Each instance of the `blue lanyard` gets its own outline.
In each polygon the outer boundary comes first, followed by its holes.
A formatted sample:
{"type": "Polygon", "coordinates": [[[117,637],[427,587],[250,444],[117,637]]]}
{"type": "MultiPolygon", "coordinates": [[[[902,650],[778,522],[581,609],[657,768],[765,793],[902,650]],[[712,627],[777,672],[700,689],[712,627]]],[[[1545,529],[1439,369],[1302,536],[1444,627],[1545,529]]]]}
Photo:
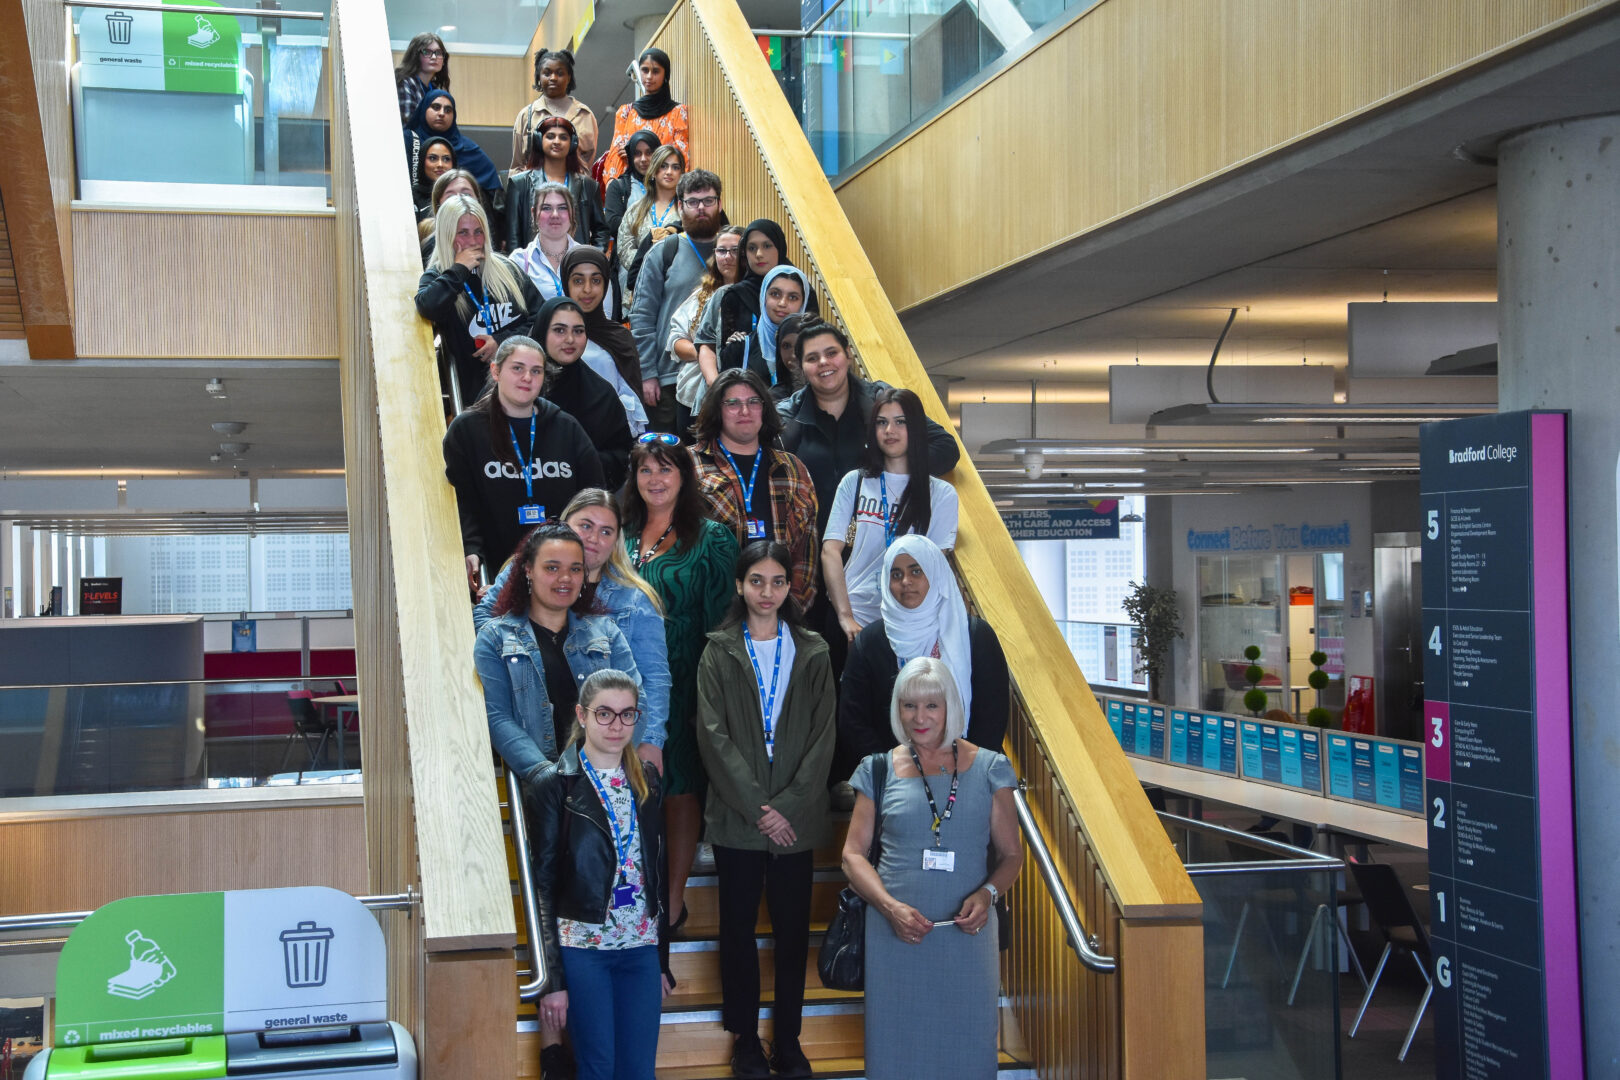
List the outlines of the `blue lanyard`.
{"type": "Polygon", "coordinates": [[[765,743],[768,759],[774,760],[774,722],[772,717],[778,686],[782,654],[784,650],[783,635],[785,631],[780,618],[777,625],[777,642],[772,677],[768,693],[754,647],[750,631],[745,623],[743,633],[746,648],[756,676],[757,687],[761,702],[765,743]]]}
{"type": "Polygon", "coordinates": [[[532,262],[537,262],[547,273],[552,279],[557,290],[556,296],[563,296],[563,286],[559,275],[550,265],[543,251],[539,249],[537,244],[535,258],[532,262]]]}
{"type": "Polygon", "coordinates": [[[663,212],[662,216],[659,215],[656,207],[656,203],[651,207],[650,214],[653,219],[653,227],[663,227],[670,219],[676,210],[675,202],[672,200],[667,209],[663,212]]]}
{"type": "Polygon", "coordinates": [[[532,488],[533,478],[530,466],[534,458],[534,447],[537,416],[538,410],[531,414],[529,441],[528,461],[524,460],[523,452],[516,435],[508,422],[508,428],[526,487],[526,495],[531,501],[533,497],[532,488]]]}
{"type": "Polygon", "coordinates": [[[473,293],[468,283],[463,282],[463,288],[478,310],[488,332],[493,335],[497,329],[495,322],[487,301],[487,289],[483,290],[485,294],[483,299],[473,293]]]}
{"type": "Polygon", "coordinates": [[[763,447],[757,448],[750,475],[745,481],[741,475],[740,468],[734,458],[717,437],[715,444],[734,470],[743,489],[744,495],[744,510],[746,515],[751,515],[752,500],[754,495],[758,470],[763,452],[763,447]]]}
{"type": "Polygon", "coordinates": [[[686,241],[700,264],[705,264],[706,260],[697,247],[695,243],[687,233],[684,232],[681,234],[686,241]]]}
{"type": "Polygon", "coordinates": [[[629,872],[634,864],[633,849],[638,827],[636,817],[632,813],[626,833],[622,834],[608,792],[596,769],[581,749],[579,757],[583,770],[592,783],[602,802],[610,827],[619,863],[621,880],[627,881],[629,872]]]}
{"type": "Polygon", "coordinates": [[[879,475],[880,485],[880,512],[884,520],[885,542],[885,549],[895,540],[896,522],[891,514],[886,491],[886,482],[884,474],[880,471],[879,475]]]}

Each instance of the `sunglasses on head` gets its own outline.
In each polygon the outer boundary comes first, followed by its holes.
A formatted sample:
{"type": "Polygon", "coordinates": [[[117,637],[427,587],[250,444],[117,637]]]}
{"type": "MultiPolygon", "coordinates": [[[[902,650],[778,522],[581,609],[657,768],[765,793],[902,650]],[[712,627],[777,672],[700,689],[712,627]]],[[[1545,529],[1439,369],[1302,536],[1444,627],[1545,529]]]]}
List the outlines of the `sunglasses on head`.
{"type": "Polygon", "coordinates": [[[639,436],[637,441],[641,444],[660,443],[664,445],[674,447],[680,444],[680,438],[672,433],[655,432],[649,431],[639,436]]]}

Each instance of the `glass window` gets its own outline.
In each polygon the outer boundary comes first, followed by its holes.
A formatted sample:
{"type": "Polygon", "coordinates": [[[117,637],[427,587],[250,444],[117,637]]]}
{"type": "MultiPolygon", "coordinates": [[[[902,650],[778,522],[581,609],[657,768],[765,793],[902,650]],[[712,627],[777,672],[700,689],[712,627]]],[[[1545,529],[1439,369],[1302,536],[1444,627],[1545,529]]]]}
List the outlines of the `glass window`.
{"type": "Polygon", "coordinates": [[[1201,686],[1200,704],[1203,709],[1241,714],[1250,712],[1242,702],[1249,685],[1244,676],[1250,664],[1244,652],[1251,645],[1259,647],[1262,672],[1259,688],[1268,694],[1267,708],[1290,708],[1286,680],[1286,638],[1283,612],[1286,594],[1283,558],[1275,555],[1236,556],[1217,555],[1197,557],[1199,670],[1201,686]]]}

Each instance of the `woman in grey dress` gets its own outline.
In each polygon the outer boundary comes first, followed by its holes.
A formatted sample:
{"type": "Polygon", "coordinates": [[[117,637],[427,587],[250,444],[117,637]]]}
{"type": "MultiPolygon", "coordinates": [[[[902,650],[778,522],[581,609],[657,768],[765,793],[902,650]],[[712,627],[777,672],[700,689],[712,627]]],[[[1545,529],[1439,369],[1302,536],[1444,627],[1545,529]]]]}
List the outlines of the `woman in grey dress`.
{"type": "Polygon", "coordinates": [[[869,905],[865,934],[865,1073],[872,1080],[941,1075],[969,1080],[993,1077],[997,1070],[998,935],[993,904],[1014,882],[1024,860],[1012,795],[1017,778],[1005,756],[961,739],[965,718],[953,675],[939,659],[920,657],[907,663],[897,678],[891,704],[891,723],[898,747],[863,760],[850,781],[858,796],[842,857],[848,880],[869,905]],[[874,804],[873,761],[886,757],[888,773],[879,807],[874,804]],[[875,868],[867,857],[878,813],[882,820],[881,851],[875,868]]]}

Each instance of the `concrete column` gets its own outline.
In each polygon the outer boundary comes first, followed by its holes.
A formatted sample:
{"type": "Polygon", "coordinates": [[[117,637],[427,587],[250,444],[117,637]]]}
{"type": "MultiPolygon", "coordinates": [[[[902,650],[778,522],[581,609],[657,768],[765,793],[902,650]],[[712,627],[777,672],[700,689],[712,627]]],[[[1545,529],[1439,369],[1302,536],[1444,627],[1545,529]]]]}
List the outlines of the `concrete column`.
{"type": "Polygon", "coordinates": [[[1620,865],[1620,785],[1613,782],[1620,751],[1620,572],[1617,567],[1620,436],[1620,146],[1620,115],[1552,123],[1505,140],[1499,151],[1499,259],[1500,403],[1503,411],[1537,408],[1562,409],[1571,412],[1570,521],[1575,783],[1587,1074],[1612,1077],[1620,1058],[1620,1026],[1608,1021],[1620,1008],[1620,865]]]}
{"type": "MultiPolygon", "coordinates": [[[[637,58],[647,47],[651,41],[654,33],[667,16],[667,12],[659,12],[636,17],[631,26],[637,58]]],[[[676,100],[681,100],[678,95],[676,100]]]]}

